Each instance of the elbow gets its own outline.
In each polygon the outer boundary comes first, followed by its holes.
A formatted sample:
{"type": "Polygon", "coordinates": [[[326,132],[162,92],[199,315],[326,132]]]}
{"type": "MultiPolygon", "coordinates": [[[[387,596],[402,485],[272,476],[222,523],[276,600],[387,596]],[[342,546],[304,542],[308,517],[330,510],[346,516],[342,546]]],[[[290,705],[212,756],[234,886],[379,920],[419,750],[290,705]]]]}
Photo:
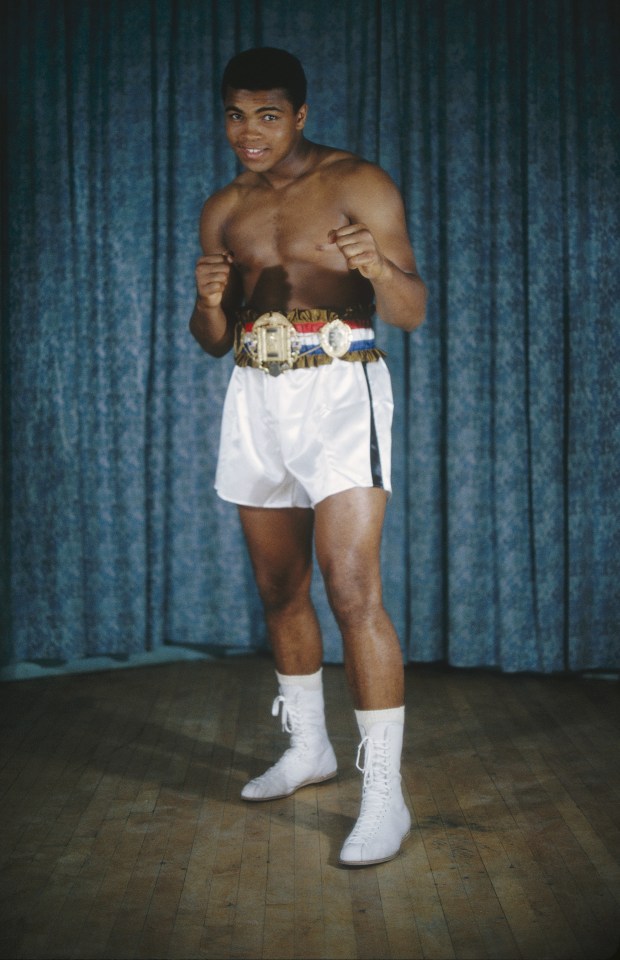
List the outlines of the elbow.
{"type": "Polygon", "coordinates": [[[428,290],[426,286],[420,282],[421,284],[421,289],[415,305],[409,316],[409,322],[407,328],[407,332],[412,332],[417,329],[425,322],[427,310],[428,290]]]}
{"type": "Polygon", "coordinates": [[[411,333],[418,329],[425,321],[426,317],[426,313],[425,309],[418,312],[414,315],[409,317],[409,321],[406,327],[406,332],[411,333]]]}
{"type": "Polygon", "coordinates": [[[233,344],[233,339],[228,330],[220,340],[214,340],[206,334],[199,321],[196,320],[195,316],[191,316],[188,326],[189,331],[204,352],[215,358],[220,358],[226,355],[230,350],[233,344]]]}
{"type": "Polygon", "coordinates": [[[210,351],[205,338],[204,333],[201,329],[199,322],[197,322],[194,314],[190,319],[188,326],[189,332],[194,339],[204,351],[209,353],[210,351]]]}
{"type": "Polygon", "coordinates": [[[411,332],[412,332],[420,328],[424,323],[426,319],[426,312],[424,309],[415,320],[412,325],[411,332]]]}

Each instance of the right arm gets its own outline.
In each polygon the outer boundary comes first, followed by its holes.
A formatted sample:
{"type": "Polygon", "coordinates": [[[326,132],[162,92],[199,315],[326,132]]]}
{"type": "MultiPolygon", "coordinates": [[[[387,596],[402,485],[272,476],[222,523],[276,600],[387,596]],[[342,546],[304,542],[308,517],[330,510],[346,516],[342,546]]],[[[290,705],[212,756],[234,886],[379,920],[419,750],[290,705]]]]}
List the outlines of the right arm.
{"type": "Polygon", "coordinates": [[[242,301],[241,285],[238,274],[232,265],[233,256],[224,243],[223,232],[224,213],[228,208],[225,193],[219,193],[210,198],[203,207],[200,220],[200,243],[204,254],[197,261],[195,272],[197,293],[196,300],[189,324],[190,331],[202,348],[212,356],[221,357],[231,349],[234,339],[234,316],[242,301]]]}

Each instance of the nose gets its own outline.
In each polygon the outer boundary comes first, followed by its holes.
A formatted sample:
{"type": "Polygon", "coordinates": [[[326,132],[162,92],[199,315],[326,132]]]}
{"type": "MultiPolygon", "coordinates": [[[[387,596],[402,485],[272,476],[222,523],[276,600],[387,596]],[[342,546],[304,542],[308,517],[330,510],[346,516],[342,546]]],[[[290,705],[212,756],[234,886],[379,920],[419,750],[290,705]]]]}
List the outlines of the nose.
{"type": "Polygon", "coordinates": [[[244,138],[251,139],[258,139],[260,136],[260,132],[258,126],[256,122],[250,119],[245,122],[243,126],[243,130],[244,138]]]}

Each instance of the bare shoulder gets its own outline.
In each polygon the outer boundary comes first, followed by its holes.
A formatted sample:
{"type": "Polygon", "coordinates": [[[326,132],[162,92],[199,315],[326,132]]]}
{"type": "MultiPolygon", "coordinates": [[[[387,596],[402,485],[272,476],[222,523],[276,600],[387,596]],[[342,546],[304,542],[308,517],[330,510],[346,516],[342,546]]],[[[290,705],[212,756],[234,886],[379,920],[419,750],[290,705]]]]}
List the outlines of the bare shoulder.
{"type": "Polygon", "coordinates": [[[216,247],[224,245],[224,225],[230,216],[242,201],[248,187],[239,181],[243,178],[237,178],[236,180],[212,194],[203,205],[200,216],[200,240],[204,251],[213,252],[216,247]]]}
{"type": "Polygon", "coordinates": [[[319,168],[330,173],[332,175],[347,180],[369,183],[374,182],[394,185],[389,175],[379,166],[351,152],[334,148],[322,147],[324,154],[320,159],[319,168]]]}
{"type": "Polygon", "coordinates": [[[212,221],[220,219],[225,219],[231,210],[237,205],[240,200],[240,196],[243,190],[236,180],[226,186],[218,190],[207,199],[204,204],[201,213],[201,220],[206,219],[212,221]]]}
{"type": "Polygon", "coordinates": [[[400,191],[389,174],[379,166],[354,154],[343,151],[333,151],[321,167],[329,178],[334,180],[343,199],[357,207],[360,202],[365,206],[376,203],[389,206],[400,206],[402,202],[400,191]]]}
{"type": "Polygon", "coordinates": [[[388,173],[376,164],[358,157],[353,157],[350,159],[341,161],[341,169],[339,174],[342,178],[343,186],[353,193],[360,192],[364,194],[378,194],[385,198],[390,197],[400,197],[400,191],[388,173]]]}

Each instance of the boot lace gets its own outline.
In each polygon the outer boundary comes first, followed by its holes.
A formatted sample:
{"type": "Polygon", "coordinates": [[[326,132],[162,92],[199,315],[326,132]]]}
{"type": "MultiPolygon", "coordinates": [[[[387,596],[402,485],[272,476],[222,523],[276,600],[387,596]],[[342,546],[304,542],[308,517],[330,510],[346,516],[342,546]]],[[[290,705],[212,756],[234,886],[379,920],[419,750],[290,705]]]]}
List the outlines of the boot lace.
{"type": "MultiPolygon", "coordinates": [[[[285,756],[291,749],[304,750],[308,747],[307,736],[307,724],[302,724],[299,708],[294,700],[287,700],[283,695],[279,695],[274,698],[272,709],[272,716],[276,718],[280,712],[281,723],[283,732],[289,734],[291,738],[291,745],[285,753],[285,756]]],[[[285,758],[283,756],[278,763],[279,763],[285,758]]]]}
{"type": "Polygon", "coordinates": [[[356,761],[356,767],[363,775],[363,790],[360,814],[349,838],[350,842],[368,840],[377,830],[385,814],[391,793],[389,770],[389,750],[386,742],[365,737],[359,744],[356,761]],[[361,764],[362,754],[364,759],[361,764]]]}

